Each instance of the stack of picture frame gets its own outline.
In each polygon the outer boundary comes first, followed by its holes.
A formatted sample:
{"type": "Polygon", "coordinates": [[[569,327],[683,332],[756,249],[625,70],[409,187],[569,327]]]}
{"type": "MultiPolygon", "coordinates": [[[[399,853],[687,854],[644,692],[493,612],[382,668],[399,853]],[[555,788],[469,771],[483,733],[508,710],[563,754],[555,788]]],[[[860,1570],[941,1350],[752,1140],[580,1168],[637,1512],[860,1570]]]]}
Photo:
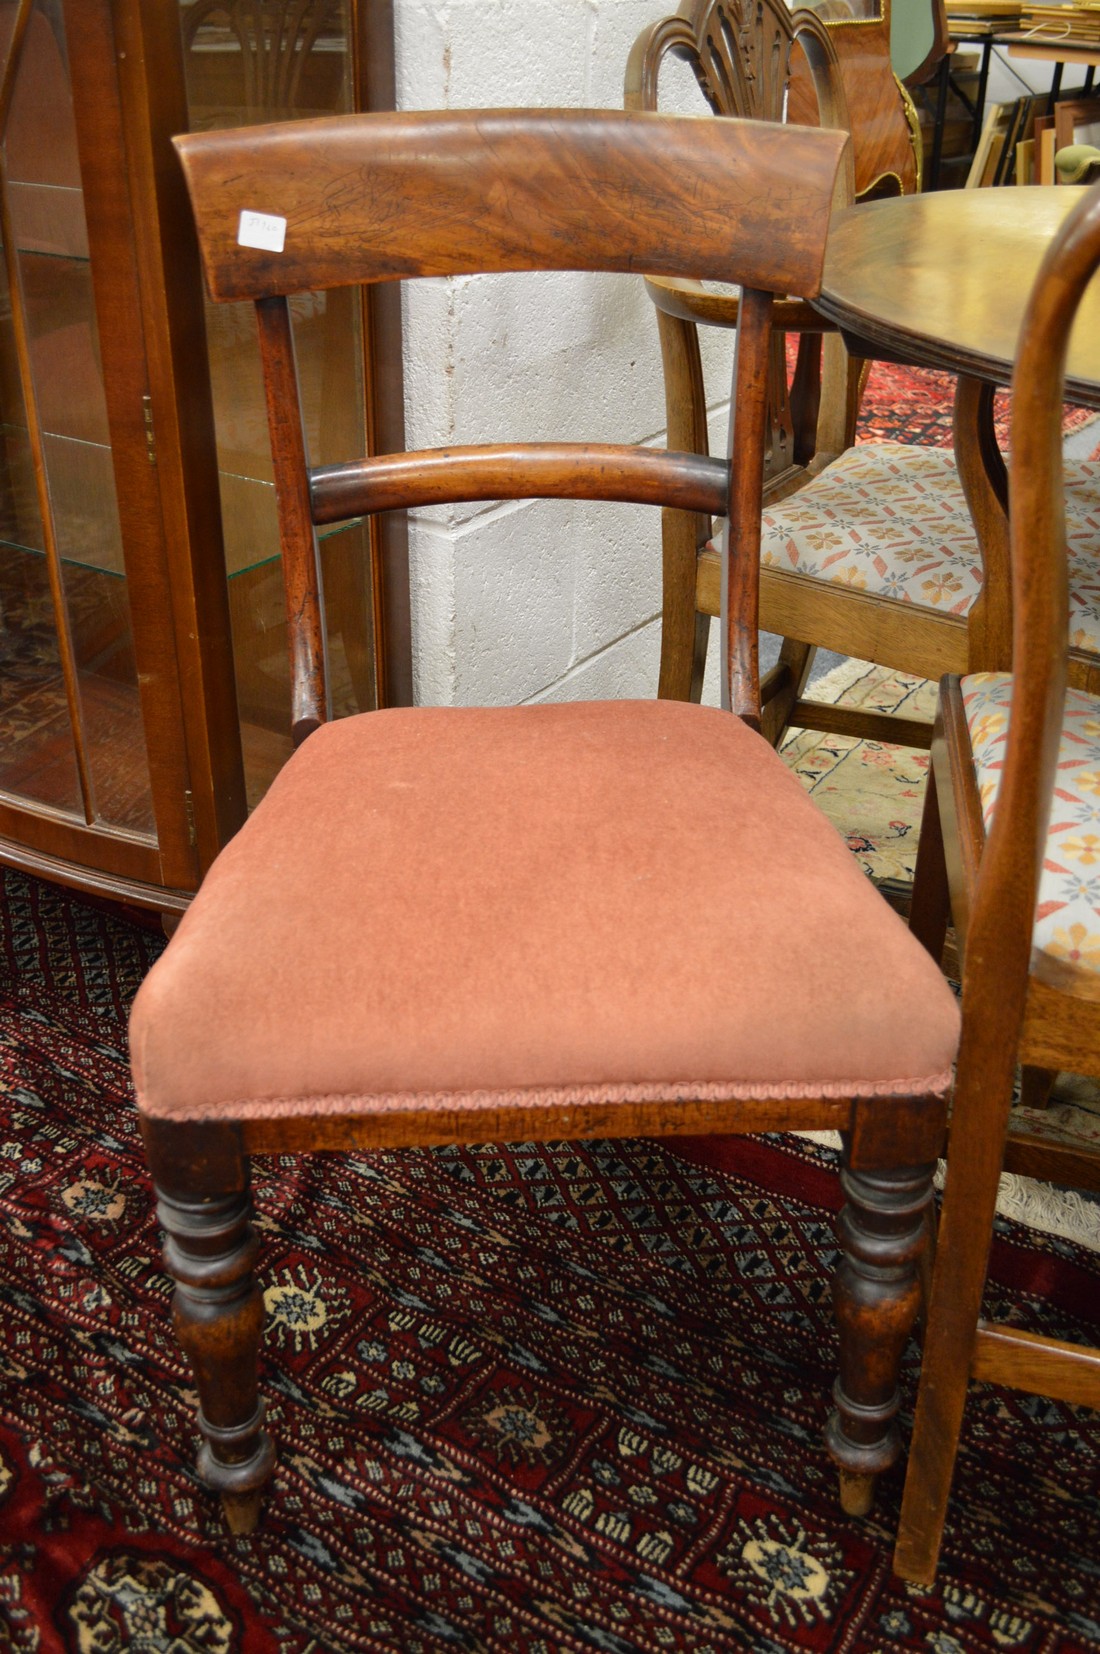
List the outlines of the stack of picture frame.
{"type": "Polygon", "coordinates": [[[1055,104],[1053,111],[1047,111],[1047,97],[1026,95],[1017,99],[988,106],[965,186],[976,187],[1056,183],[1054,155],[1072,144],[1100,144],[1100,96],[1067,97],[1055,104]]]}

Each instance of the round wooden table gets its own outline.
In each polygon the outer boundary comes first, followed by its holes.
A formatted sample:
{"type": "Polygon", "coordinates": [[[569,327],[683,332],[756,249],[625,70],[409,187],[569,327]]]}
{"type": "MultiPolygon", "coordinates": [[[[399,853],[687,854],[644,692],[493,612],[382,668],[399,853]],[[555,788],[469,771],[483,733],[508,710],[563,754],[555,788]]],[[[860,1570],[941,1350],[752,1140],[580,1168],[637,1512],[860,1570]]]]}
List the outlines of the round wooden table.
{"type": "MultiPolygon", "coordinates": [[[[1045,249],[1083,192],[1072,187],[1029,186],[951,191],[882,200],[845,209],[835,217],[830,233],[821,293],[814,307],[840,327],[855,354],[901,359],[1002,385],[1009,383],[1023,311],[1045,249]]],[[[1100,407],[1100,283],[1094,283],[1080,310],[1070,348],[1066,400],[1100,407]]]]}
{"type": "MultiPolygon", "coordinates": [[[[886,199],[841,210],[831,226],[821,292],[813,306],[838,326],[853,355],[944,369],[958,376],[954,434],[956,462],[974,523],[985,572],[983,594],[973,613],[969,636],[970,670],[1004,669],[1011,665],[1011,602],[1006,473],[993,428],[994,389],[1009,384],[1023,315],[1044,251],[1084,192],[1072,187],[1027,186],[953,191],[886,199]]],[[[1100,409],[1100,281],[1095,281],[1080,308],[1071,341],[1067,366],[1066,398],[1072,402],[1100,409]]]]}

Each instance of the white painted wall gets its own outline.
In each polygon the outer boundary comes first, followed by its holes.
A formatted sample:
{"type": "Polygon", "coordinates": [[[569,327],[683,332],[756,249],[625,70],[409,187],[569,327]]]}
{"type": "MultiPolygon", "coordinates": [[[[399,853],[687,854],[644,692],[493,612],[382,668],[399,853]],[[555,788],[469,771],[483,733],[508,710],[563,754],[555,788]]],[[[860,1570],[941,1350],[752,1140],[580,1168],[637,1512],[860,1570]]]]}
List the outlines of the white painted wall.
{"type": "MultiPolygon", "coordinates": [[[[658,514],[645,508],[524,501],[418,512],[410,523],[415,687],[424,704],[465,704],[654,693],[657,678],[660,544],[658,514]]],[[[664,416],[656,322],[640,280],[567,274],[408,284],[404,295],[408,439],[414,447],[501,438],[580,437],[610,441],[664,442],[664,416]]],[[[675,9],[674,0],[395,0],[398,104],[407,109],[512,105],[621,108],[623,74],[631,43],[645,25],[675,9]]],[[[724,445],[732,341],[703,329],[713,449],[724,445]]],[[[665,71],[662,106],[692,111],[703,108],[688,70],[671,87],[665,71]]],[[[989,98],[1017,95],[1020,83],[995,61],[990,78],[989,98]]],[[[1027,62],[1019,71],[1036,89],[1049,83],[1048,66],[1027,62]]],[[[705,698],[717,699],[717,639],[712,639],[705,698]]]]}
{"type": "MultiPolygon", "coordinates": [[[[462,506],[418,512],[410,524],[416,694],[424,704],[481,704],[655,692],[657,677],[660,546],[658,513],[648,508],[551,501],[462,506]]],[[[616,442],[664,442],[664,409],[655,318],[638,279],[570,274],[463,279],[407,284],[405,302],[406,432],[411,447],[503,438],[573,437],[616,442]]],[[[630,46],[644,25],[674,9],[667,0],[396,0],[398,104],[405,109],[492,106],[622,107],[622,77],[630,46]]],[[[731,362],[730,342],[712,334],[713,383],[721,387],[731,362]]],[[[676,95],[683,108],[702,108],[687,72],[676,95]]],[[[719,389],[716,407],[719,446],[725,424],[719,389]]]]}
{"type": "MultiPolygon", "coordinates": [[[[1028,92],[1039,94],[1049,91],[1053,73],[1053,65],[1039,60],[1010,57],[1005,50],[996,48],[991,52],[987,90],[987,102],[1010,101],[1028,92]]],[[[1064,80],[1067,87],[1080,84],[1084,71],[1075,67],[1067,67],[1064,80]]],[[[960,47],[960,50],[975,51],[975,47],[960,47]]]]}

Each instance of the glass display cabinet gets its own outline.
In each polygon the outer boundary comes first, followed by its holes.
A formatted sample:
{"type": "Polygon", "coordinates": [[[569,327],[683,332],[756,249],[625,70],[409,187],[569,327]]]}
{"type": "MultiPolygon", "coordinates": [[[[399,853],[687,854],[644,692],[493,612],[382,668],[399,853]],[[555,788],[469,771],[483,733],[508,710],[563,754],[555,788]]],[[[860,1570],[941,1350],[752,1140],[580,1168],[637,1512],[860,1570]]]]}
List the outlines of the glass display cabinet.
{"type": "MultiPolygon", "coordinates": [[[[183,908],[204,870],[289,754],[289,695],[277,528],[252,307],[205,305],[185,195],[169,137],[180,130],[392,106],[392,18],[388,0],[0,0],[0,861],[165,913],[183,908]]],[[[313,462],[401,445],[400,299],[396,290],[313,294],[296,305],[295,319],[313,462]]],[[[322,548],[337,714],[409,699],[408,584],[403,522],[381,518],[332,532],[322,548]]]]}

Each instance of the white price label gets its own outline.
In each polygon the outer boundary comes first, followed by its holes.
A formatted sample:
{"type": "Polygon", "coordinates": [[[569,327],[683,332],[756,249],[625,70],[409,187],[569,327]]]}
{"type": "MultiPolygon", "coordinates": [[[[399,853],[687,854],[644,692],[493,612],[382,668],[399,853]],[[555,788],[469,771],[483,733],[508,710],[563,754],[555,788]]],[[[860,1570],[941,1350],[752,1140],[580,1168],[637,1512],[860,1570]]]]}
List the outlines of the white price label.
{"type": "Polygon", "coordinates": [[[281,216],[242,209],[240,216],[237,241],[239,245],[280,253],[284,248],[287,220],[281,216]]]}

